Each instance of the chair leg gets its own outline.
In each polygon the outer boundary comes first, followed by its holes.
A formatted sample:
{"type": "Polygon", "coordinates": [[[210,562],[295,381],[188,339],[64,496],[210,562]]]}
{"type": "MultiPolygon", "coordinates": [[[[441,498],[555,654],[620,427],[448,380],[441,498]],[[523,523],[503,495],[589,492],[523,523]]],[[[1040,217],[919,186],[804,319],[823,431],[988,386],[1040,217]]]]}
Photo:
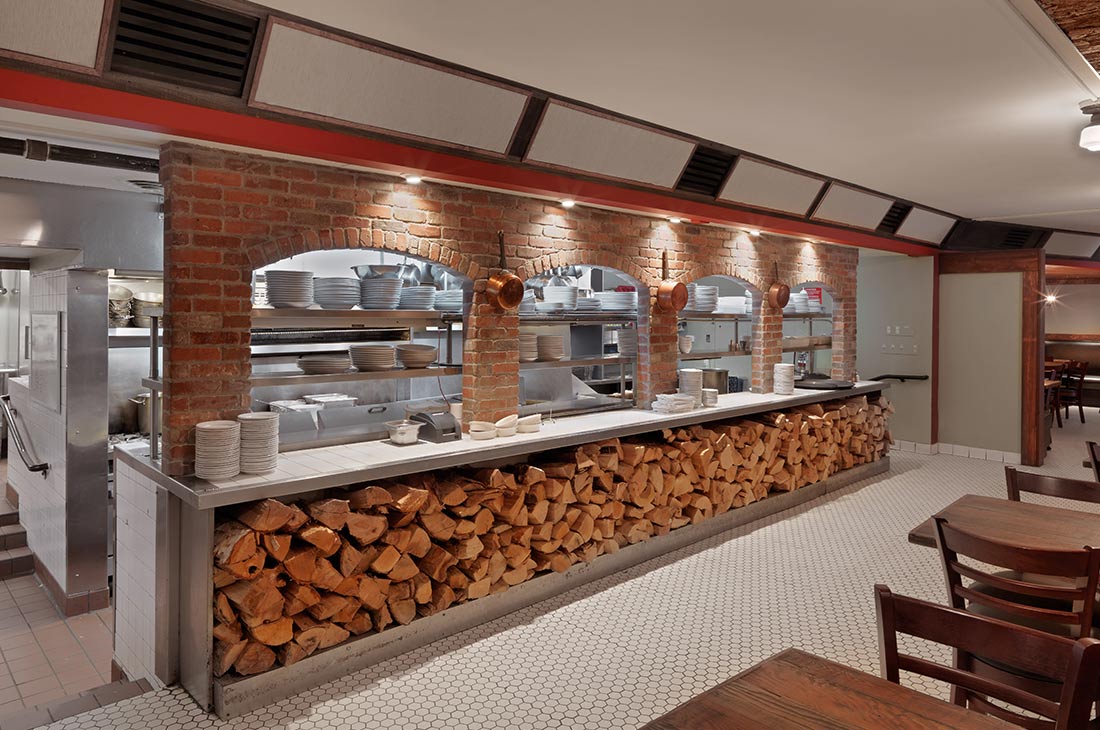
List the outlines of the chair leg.
{"type": "Polygon", "coordinates": [[[1082,424],[1086,423],[1084,413],[1083,406],[1080,402],[1078,405],[1079,413],[1080,420],[1082,424]]]}
{"type": "Polygon", "coordinates": [[[1056,404],[1055,411],[1057,426],[1061,429],[1063,426],[1063,422],[1061,410],[1061,406],[1056,404]]]}

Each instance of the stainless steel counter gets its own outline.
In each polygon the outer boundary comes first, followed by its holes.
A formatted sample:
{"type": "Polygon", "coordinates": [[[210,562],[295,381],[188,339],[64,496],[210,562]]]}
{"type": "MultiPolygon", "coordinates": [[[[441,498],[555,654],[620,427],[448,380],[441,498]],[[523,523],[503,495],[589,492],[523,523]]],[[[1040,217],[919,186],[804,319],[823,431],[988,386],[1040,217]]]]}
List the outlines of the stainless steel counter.
{"type": "Polygon", "coordinates": [[[496,462],[535,453],[601,440],[745,416],[882,391],[890,387],[880,382],[859,382],[853,389],[841,391],[809,391],[796,389],[793,395],[738,393],[722,395],[716,407],[698,409],[687,414],[665,415],[638,409],[578,415],[543,424],[542,432],[484,441],[462,440],[443,444],[427,443],[398,447],[382,440],[282,453],[278,470],[266,476],[243,475],[224,481],[210,482],[192,477],[167,477],[148,456],[148,449],[119,447],[115,455],[156,481],[193,509],[206,510],[271,497],[281,497],[322,489],[450,467],[496,462]]]}

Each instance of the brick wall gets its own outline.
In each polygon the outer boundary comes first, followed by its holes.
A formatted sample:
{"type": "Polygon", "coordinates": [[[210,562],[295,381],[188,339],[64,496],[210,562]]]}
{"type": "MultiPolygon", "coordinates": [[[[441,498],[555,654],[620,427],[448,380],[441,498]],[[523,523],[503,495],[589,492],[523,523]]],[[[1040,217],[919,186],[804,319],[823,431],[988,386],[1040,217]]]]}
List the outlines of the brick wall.
{"type": "Polygon", "coordinates": [[[412,254],[461,271],[476,281],[463,358],[464,420],[494,420],[514,410],[518,397],[518,317],[497,311],[485,301],[485,280],[498,266],[497,230],[504,230],[509,265],[523,278],[563,264],[593,264],[621,270],[651,289],[640,293],[638,391],[640,404],[675,388],[677,359],[676,317],[651,308],[661,276],[661,252],[668,249],[672,276],[686,282],[708,275],[732,275],[752,285],[759,317],[754,325],[753,389],[770,391],[772,364],[781,359],[782,316],[762,301],[777,265],[780,279],[793,286],[810,280],[823,283],[834,298],[834,376],[851,377],[855,367],[855,249],[769,238],[713,227],[670,223],[650,217],[579,207],[567,210],[546,201],[437,184],[409,185],[386,176],[171,142],[161,150],[161,176],[165,189],[165,419],[166,469],[176,475],[189,471],[193,457],[193,424],[204,420],[232,416],[250,406],[249,317],[251,271],[298,253],[335,248],[372,248],[412,254]]]}

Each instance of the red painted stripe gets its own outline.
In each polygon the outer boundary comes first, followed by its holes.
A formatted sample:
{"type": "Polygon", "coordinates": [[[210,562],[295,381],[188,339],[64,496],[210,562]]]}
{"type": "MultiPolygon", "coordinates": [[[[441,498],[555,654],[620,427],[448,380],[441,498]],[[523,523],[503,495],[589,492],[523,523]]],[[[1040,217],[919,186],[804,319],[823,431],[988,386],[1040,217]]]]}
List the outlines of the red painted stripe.
{"type": "Polygon", "coordinates": [[[734,210],[711,204],[677,199],[655,192],[627,189],[604,183],[580,180],[553,173],[418,149],[389,142],[224,111],[13,70],[0,67],[0,105],[20,109],[162,133],[193,139],[368,167],[400,173],[415,172],[432,179],[490,187],[513,192],[575,199],[580,203],[609,206],[653,215],[676,215],[700,224],[709,222],[757,229],[778,234],[915,255],[937,255],[937,250],[861,232],[753,212],[734,210]]]}

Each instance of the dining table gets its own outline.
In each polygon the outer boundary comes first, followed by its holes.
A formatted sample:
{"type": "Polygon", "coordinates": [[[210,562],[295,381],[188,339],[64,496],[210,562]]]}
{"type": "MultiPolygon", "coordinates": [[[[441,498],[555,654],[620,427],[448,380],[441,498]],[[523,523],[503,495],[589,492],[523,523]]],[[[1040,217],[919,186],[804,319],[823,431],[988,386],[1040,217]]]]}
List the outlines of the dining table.
{"type": "Polygon", "coordinates": [[[645,725],[642,730],[880,730],[887,728],[927,728],[936,730],[1006,730],[1016,726],[797,649],[788,649],[755,665],[645,725]]]}
{"type": "MultiPolygon", "coordinates": [[[[1075,550],[1085,546],[1100,546],[1100,514],[1019,501],[975,495],[965,495],[936,513],[958,528],[985,538],[1013,544],[1022,547],[1061,550],[1075,550]]],[[[936,548],[933,519],[929,518],[908,532],[909,543],[936,548]]]]}

